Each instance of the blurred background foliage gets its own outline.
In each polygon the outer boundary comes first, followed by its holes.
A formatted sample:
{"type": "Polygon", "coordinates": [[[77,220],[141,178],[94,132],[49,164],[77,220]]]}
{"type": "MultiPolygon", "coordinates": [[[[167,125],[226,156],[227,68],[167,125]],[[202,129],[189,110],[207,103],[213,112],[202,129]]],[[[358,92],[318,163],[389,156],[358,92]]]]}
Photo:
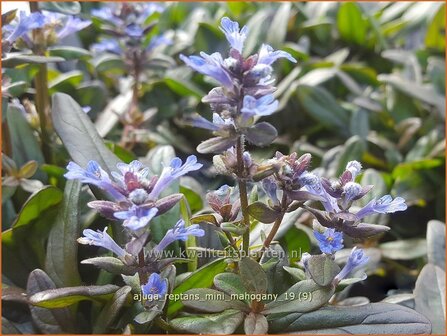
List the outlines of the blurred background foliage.
{"type": "MultiPolygon", "coordinates": [[[[48,56],[62,57],[67,61],[51,64],[48,74],[50,93],[67,92],[82,106],[91,106],[89,116],[110,149],[124,162],[143,157],[159,162],[166,151],[159,150],[159,145],[172,145],[179,156],[196,153],[195,146],[209,137],[208,133],[185,125],[184,117],[195,111],[210,119],[211,112],[201,99],[214,85],[206,79],[194,73],[179,60],[179,54],[224,51],[228,47],[223,34],[217,27],[224,14],[250,29],[244,53],[250,54],[266,43],[290,53],[298,60],[297,66],[283,61],[275,66],[280,110],[267,119],[278,129],[279,137],[270,147],[253,149],[253,157],[261,159],[270,157],[276,152],[312,153],[314,169],[329,176],[339,176],[348,161],[357,160],[364,164],[363,183],[377,186],[365,202],[375,196],[388,193],[406,198],[410,209],[389,216],[377,215],[373,223],[391,225],[391,230],[385,236],[365,242],[377,256],[367,281],[368,291],[354,286],[350,294],[367,296],[372,300],[382,300],[388,291],[413,290],[417,275],[426,261],[427,246],[426,237],[427,223],[432,219],[445,220],[445,4],[441,2],[370,2],[364,3],[310,2],[258,3],[254,2],[192,3],[167,3],[165,11],[154,16],[159,22],[154,33],[165,32],[174,41],[171,45],[162,47],[153,57],[142,78],[139,106],[146,116],[145,121],[131,130],[132,146],[120,146],[123,125],[119,118],[128,110],[132,95],[131,80],[122,59],[112,54],[93,54],[89,47],[102,36],[99,22],[95,18],[91,26],[49,50],[48,56]]],[[[15,187],[2,186],[3,266],[8,280],[24,288],[30,270],[45,264],[45,250],[50,230],[47,221],[57,215],[54,206],[63,200],[64,169],[69,157],[61,142],[54,142],[55,163],[45,163],[35,134],[38,124],[33,106],[33,79],[37,70],[36,64],[4,68],[3,76],[12,79],[7,92],[13,97],[18,97],[25,106],[27,114],[15,113],[3,99],[2,120],[8,127],[9,146],[12,150],[11,161],[3,161],[3,174],[15,177],[15,187]],[[12,237],[10,226],[28,228],[20,232],[22,243],[32,247],[33,258],[23,257],[12,237]],[[48,186],[29,197],[29,192],[40,186],[38,181],[48,186]]],[[[186,194],[193,213],[203,209],[205,192],[226,182],[224,177],[216,176],[212,166],[212,156],[202,156],[198,158],[206,168],[194,178],[182,179],[180,190],[186,194]]],[[[302,212],[287,219],[280,232],[282,241],[288,250],[299,249],[303,252],[312,250],[311,218],[302,212]]],[[[110,276],[103,272],[93,275],[85,269],[81,275],[84,282],[108,283],[110,276]]],[[[90,2],[81,4],[81,16],[90,19],[90,11],[105,4],[90,2]]],[[[83,209],[82,227],[101,220],[83,209]]],[[[70,10],[71,3],[66,3],[64,11],[70,10]]],[[[92,197],[86,193],[81,193],[81,197],[92,197]]]]}

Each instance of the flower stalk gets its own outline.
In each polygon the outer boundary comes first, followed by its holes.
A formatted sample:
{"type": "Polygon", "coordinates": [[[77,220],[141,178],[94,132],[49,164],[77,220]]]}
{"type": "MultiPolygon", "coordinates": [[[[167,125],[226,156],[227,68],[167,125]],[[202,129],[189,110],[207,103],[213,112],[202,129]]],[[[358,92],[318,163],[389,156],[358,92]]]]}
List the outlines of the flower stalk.
{"type": "Polygon", "coordinates": [[[244,141],[243,136],[240,136],[238,140],[236,150],[238,169],[238,181],[240,198],[241,206],[241,210],[243,218],[243,222],[246,229],[243,235],[243,251],[247,257],[249,252],[250,228],[250,220],[249,215],[247,210],[248,206],[248,202],[247,189],[246,182],[243,175],[244,175],[245,167],[243,158],[244,146],[244,141]]]}

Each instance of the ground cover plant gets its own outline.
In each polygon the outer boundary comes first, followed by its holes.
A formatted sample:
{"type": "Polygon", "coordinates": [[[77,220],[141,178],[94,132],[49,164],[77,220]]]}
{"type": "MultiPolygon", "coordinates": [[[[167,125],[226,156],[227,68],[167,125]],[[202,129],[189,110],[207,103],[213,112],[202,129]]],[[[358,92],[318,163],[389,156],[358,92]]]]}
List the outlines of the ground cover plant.
{"type": "Polygon", "coordinates": [[[445,334],[445,22],[444,2],[367,3],[339,2],[118,3],[24,2],[2,7],[2,332],[6,334],[115,333],[148,334],[181,333],[230,334],[319,333],[391,334],[445,334]]]}

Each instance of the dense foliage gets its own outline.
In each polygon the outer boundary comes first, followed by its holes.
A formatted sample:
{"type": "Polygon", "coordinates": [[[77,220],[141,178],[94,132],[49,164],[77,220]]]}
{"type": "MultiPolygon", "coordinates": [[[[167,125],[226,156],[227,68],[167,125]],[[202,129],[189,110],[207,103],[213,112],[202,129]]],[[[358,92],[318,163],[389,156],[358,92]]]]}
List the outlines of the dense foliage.
{"type": "Polygon", "coordinates": [[[280,333],[445,333],[445,57],[445,3],[366,3],[308,2],[261,3],[247,2],[208,3],[38,3],[2,15],[2,333],[280,333]]]}

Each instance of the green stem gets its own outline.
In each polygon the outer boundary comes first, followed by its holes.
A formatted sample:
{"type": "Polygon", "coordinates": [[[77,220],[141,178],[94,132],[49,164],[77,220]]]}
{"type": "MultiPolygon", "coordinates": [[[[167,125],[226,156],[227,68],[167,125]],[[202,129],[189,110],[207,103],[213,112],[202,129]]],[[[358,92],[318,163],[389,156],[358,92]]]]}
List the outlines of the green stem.
{"type": "MultiPolygon", "coordinates": [[[[35,102],[37,111],[39,116],[42,154],[43,153],[46,162],[51,163],[52,161],[52,154],[50,145],[51,141],[50,133],[48,129],[47,114],[49,111],[49,101],[48,78],[47,64],[40,64],[38,73],[36,74],[35,81],[35,102]]],[[[45,56],[45,46],[43,46],[44,37],[41,29],[35,29],[33,32],[33,37],[34,41],[40,41],[33,48],[33,53],[40,56],[45,56]]],[[[29,2],[30,10],[31,12],[35,12],[39,11],[38,2],[29,2]]]]}
{"type": "Polygon", "coordinates": [[[283,196],[281,202],[281,212],[280,216],[276,219],[273,225],[272,229],[267,237],[264,242],[261,251],[261,253],[267,249],[270,245],[275,236],[278,231],[284,216],[287,209],[287,205],[288,201],[286,193],[283,190],[283,196]]]}
{"type": "Polygon", "coordinates": [[[243,158],[244,144],[244,140],[242,135],[238,138],[236,150],[238,166],[238,181],[240,198],[241,206],[241,211],[243,216],[243,220],[246,230],[243,235],[243,249],[245,256],[249,256],[249,250],[250,228],[250,221],[248,211],[247,212],[248,205],[247,188],[244,173],[245,175],[245,168],[243,158]]]}
{"type": "Polygon", "coordinates": [[[144,248],[142,248],[138,255],[138,260],[139,268],[138,272],[140,283],[141,286],[147,283],[147,277],[145,272],[144,271],[145,263],[144,248]]]}

